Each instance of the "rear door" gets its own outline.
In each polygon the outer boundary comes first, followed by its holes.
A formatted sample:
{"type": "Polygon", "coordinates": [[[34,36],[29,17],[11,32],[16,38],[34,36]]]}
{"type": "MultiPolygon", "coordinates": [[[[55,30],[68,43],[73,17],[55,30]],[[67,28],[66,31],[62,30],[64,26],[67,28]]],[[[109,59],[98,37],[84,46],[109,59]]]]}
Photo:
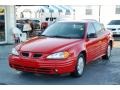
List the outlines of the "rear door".
{"type": "MultiPolygon", "coordinates": [[[[97,36],[92,38],[87,38],[86,43],[87,57],[88,62],[95,60],[100,54],[101,41],[100,41],[98,37],[97,36]]],[[[96,34],[96,31],[93,25],[93,23],[89,23],[87,27],[87,36],[90,36],[92,34],[96,34]]]]}

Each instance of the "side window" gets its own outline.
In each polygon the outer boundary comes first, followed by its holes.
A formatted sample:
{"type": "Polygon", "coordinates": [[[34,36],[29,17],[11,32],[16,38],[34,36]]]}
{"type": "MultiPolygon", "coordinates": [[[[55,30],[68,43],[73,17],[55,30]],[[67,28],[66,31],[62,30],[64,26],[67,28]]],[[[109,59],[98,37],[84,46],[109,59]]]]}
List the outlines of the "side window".
{"type": "Polygon", "coordinates": [[[96,34],[95,28],[94,27],[92,23],[89,23],[88,26],[87,35],[90,36],[94,34],[96,34]]]}
{"type": "Polygon", "coordinates": [[[94,24],[93,22],[96,32],[98,32],[102,29],[101,24],[100,24],[97,22],[95,22],[94,24]]]}

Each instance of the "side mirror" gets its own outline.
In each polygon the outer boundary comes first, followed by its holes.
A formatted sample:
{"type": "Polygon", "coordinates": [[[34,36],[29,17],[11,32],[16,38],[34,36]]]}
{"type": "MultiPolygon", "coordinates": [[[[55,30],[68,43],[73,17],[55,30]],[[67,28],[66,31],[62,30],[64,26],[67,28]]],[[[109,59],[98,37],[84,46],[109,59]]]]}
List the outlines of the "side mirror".
{"type": "Polygon", "coordinates": [[[97,34],[96,33],[92,33],[88,35],[87,34],[87,38],[97,38],[97,34]]]}
{"type": "Polygon", "coordinates": [[[36,34],[39,36],[41,36],[41,33],[36,34]]]}

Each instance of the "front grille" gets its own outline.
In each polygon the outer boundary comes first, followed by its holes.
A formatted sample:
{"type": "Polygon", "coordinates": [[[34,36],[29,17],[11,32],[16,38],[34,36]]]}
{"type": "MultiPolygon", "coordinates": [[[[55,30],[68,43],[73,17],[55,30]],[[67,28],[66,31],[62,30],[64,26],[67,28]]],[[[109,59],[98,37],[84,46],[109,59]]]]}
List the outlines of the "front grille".
{"type": "Polygon", "coordinates": [[[36,53],[24,51],[25,52],[21,52],[22,57],[24,57],[29,58],[27,57],[31,58],[29,57],[34,58],[39,58],[43,55],[40,53],[36,53]]]}
{"type": "Polygon", "coordinates": [[[36,68],[23,66],[17,65],[10,65],[11,67],[21,71],[24,71],[36,73],[46,74],[47,73],[53,72],[53,69],[47,68],[36,68]]]}
{"type": "Polygon", "coordinates": [[[33,54],[33,58],[40,58],[42,55],[43,54],[35,53],[33,54]]]}
{"type": "Polygon", "coordinates": [[[21,53],[23,57],[29,57],[29,52],[23,52],[21,53]]]}

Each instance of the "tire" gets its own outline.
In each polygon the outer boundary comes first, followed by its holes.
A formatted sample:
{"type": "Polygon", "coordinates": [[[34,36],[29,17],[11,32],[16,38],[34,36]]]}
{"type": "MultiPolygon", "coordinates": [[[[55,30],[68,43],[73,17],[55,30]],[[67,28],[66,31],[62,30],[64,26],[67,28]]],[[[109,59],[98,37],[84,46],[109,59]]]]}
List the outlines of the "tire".
{"type": "Polygon", "coordinates": [[[84,71],[85,63],[85,59],[83,54],[80,54],[78,57],[77,62],[75,67],[75,71],[70,74],[74,77],[78,77],[82,76],[82,75],[84,71]]]}
{"type": "Polygon", "coordinates": [[[112,48],[110,44],[109,43],[107,49],[106,53],[102,58],[102,59],[107,60],[109,60],[111,55],[111,52],[112,48]]]}

